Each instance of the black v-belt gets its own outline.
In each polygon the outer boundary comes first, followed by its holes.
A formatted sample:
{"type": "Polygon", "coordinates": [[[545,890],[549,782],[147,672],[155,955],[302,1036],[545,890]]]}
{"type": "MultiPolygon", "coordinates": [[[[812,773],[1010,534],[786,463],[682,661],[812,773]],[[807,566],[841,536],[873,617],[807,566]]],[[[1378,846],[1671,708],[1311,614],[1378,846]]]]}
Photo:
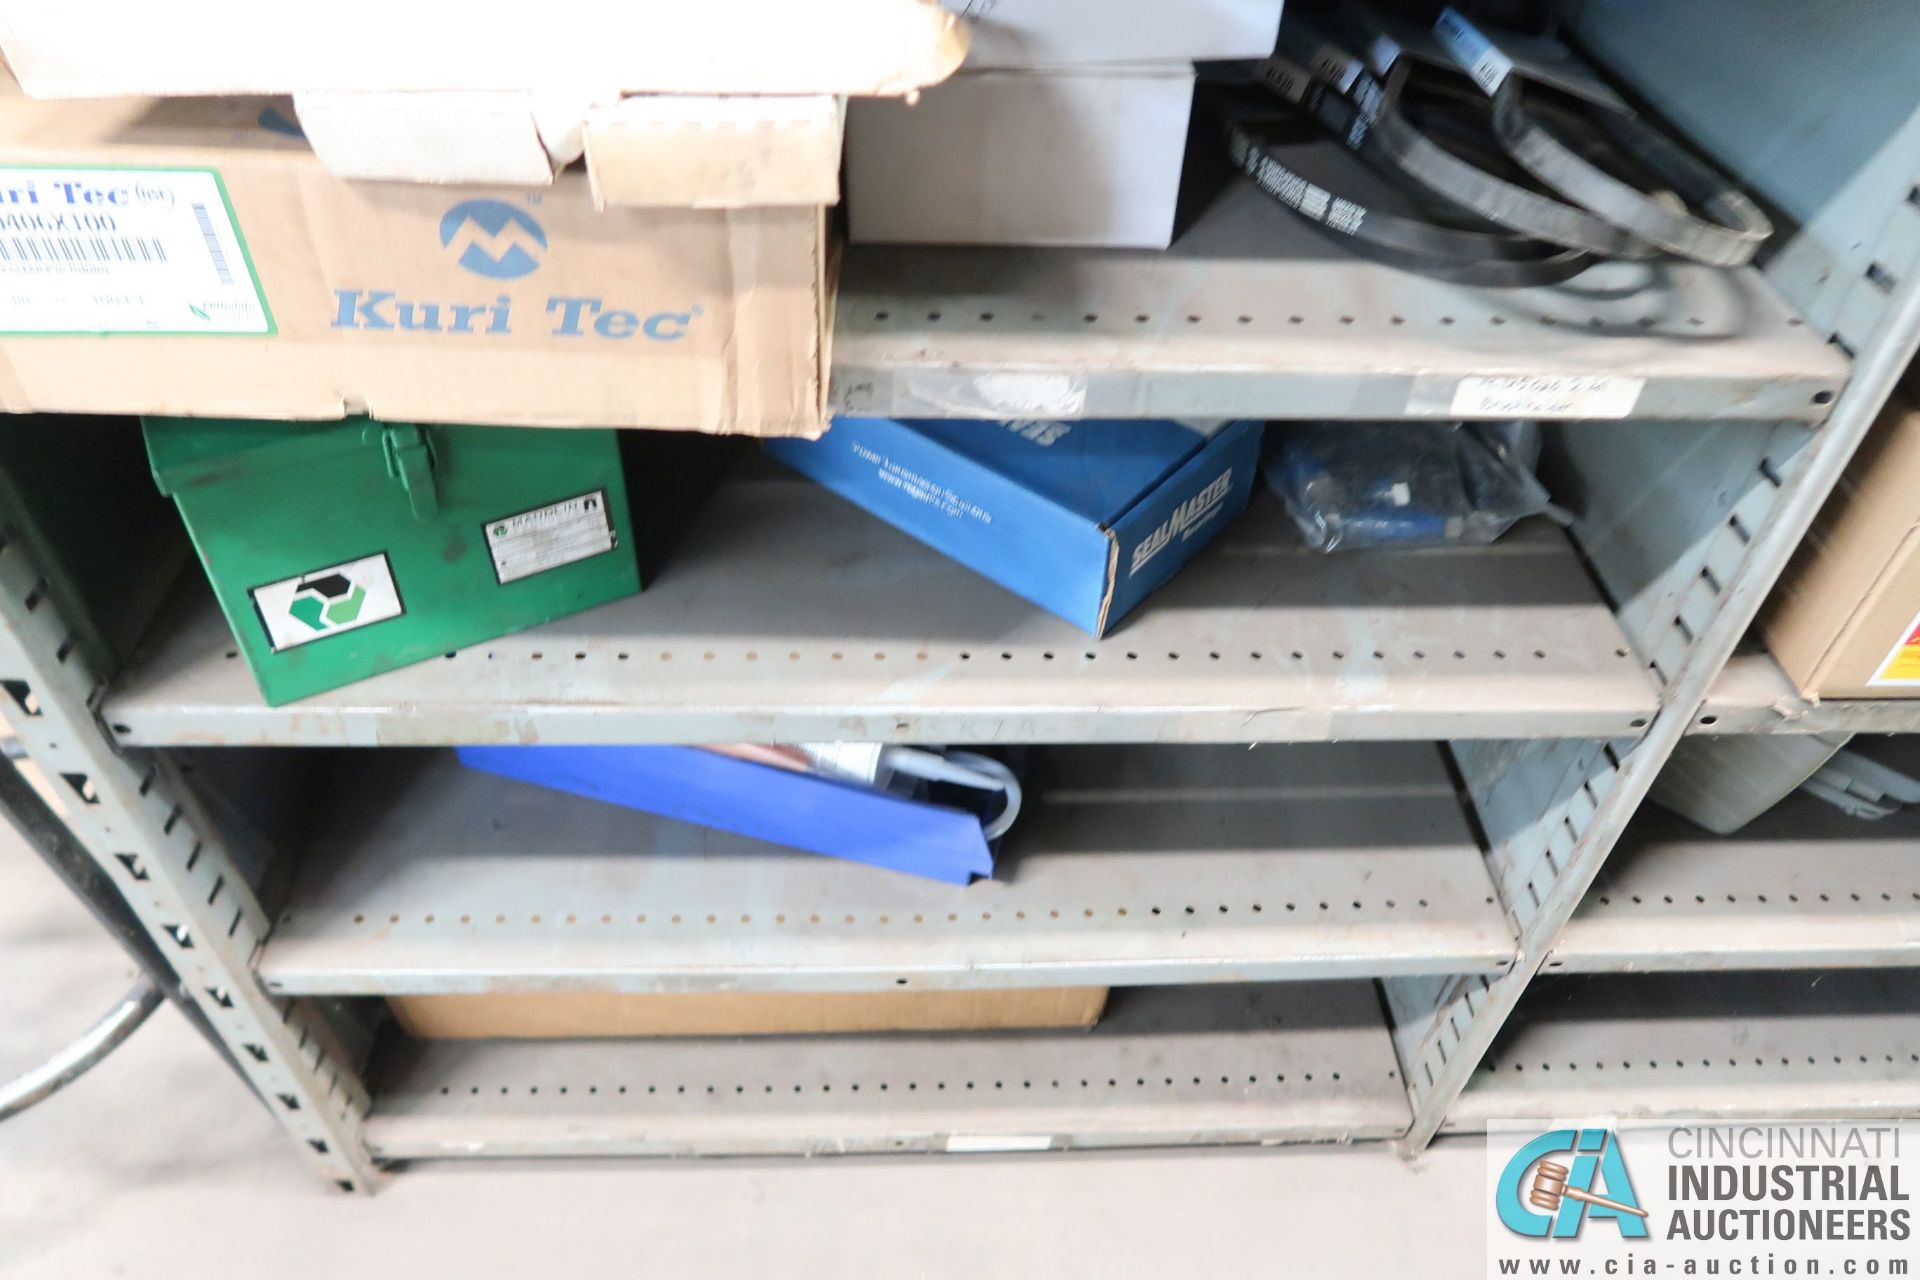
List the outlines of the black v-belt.
{"type": "Polygon", "coordinates": [[[1676,255],[1720,267],[1744,266],[1772,233],[1773,227],[1762,211],[1723,176],[1629,110],[1583,102],[1580,114],[1534,110],[1524,76],[1508,73],[1493,94],[1493,121],[1497,139],[1511,157],[1543,184],[1647,242],[1676,255]],[[1582,127],[1667,184],[1687,207],[1640,190],[1582,156],[1564,140],[1582,127]]]}
{"type": "MultiPolygon", "coordinates": [[[[1429,191],[1495,225],[1563,247],[1612,258],[1646,258],[1654,252],[1647,242],[1582,208],[1498,176],[1456,155],[1415,128],[1400,111],[1397,100],[1406,83],[1410,59],[1403,59],[1389,71],[1385,82],[1359,66],[1344,87],[1317,77],[1306,92],[1306,105],[1353,150],[1368,150],[1429,191]],[[1354,121],[1342,132],[1331,122],[1333,102],[1344,104],[1354,121]]],[[[1282,30],[1281,51],[1295,61],[1310,67],[1324,42],[1297,23],[1282,30]]]]}
{"type": "Polygon", "coordinates": [[[1354,173],[1352,182],[1342,182],[1326,162],[1346,158],[1357,166],[1360,162],[1325,137],[1323,128],[1297,114],[1281,117],[1241,113],[1227,123],[1227,145],[1231,161],[1269,195],[1311,221],[1366,248],[1376,250],[1390,263],[1428,272],[1461,283],[1495,287],[1518,287],[1554,283],[1570,278],[1590,264],[1590,255],[1544,243],[1488,223],[1481,229],[1447,225],[1441,221],[1383,210],[1365,194],[1364,174],[1354,173]],[[1304,144],[1319,162],[1305,173],[1295,156],[1304,144]]]}

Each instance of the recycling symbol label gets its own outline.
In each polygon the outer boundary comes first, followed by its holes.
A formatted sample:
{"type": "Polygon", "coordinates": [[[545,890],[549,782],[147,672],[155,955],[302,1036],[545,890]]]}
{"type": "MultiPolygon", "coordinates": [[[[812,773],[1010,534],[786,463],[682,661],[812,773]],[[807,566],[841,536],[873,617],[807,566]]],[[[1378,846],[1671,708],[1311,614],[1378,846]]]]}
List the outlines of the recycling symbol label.
{"type": "Polygon", "coordinates": [[[250,592],[258,616],[275,652],[400,616],[405,614],[386,554],[380,553],[340,564],[327,566],[258,587],[250,592]]]}
{"type": "Polygon", "coordinates": [[[352,624],[358,617],[366,598],[366,589],[344,574],[335,571],[301,584],[288,608],[290,614],[316,631],[323,631],[352,624]]]}

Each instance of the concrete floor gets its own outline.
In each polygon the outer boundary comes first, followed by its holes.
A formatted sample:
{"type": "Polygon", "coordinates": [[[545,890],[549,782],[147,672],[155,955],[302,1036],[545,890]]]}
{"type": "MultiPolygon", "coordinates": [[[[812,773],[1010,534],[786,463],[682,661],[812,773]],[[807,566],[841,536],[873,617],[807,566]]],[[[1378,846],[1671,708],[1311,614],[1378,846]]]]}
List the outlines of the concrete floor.
{"type": "MultiPolygon", "coordinates": [[[[164,1008],[105,1064],[60,1095],[0,1127],[0,1277],[52,1277],[432,1277],[625,1276],[722,1277],[1098,1277],[1339,1277],[1484,1275],[1485,1174],[1479,1141],[1443,1142],[1410,1167],[1381,1147],[769,1161],[442,1164],[405,1169],[373,1197],[344,1197],[315,1180],[253,1097],[172,1008],[164,1008]]],[[[70,1039],[108,1007],[132,977],[127,961],[45,868],[0,824],[0,1076],[9,1076],[70,1039]]]]}

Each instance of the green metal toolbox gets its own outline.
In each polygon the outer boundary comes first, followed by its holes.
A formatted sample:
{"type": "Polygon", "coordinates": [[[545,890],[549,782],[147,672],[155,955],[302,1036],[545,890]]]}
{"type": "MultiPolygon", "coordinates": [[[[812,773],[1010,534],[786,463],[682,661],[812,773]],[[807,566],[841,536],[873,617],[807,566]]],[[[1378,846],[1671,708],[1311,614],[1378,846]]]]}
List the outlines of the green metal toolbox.
{"type": "Polygon", "coordinates": [[[149,417],[144,427],[152,469],[161,490],[175,499],[236,640],[268,703],[274,706],[633,594],[641,585],[616,431],[604,429],[542,429],[388,423],[363,417],[325,424],[149,417]]]}

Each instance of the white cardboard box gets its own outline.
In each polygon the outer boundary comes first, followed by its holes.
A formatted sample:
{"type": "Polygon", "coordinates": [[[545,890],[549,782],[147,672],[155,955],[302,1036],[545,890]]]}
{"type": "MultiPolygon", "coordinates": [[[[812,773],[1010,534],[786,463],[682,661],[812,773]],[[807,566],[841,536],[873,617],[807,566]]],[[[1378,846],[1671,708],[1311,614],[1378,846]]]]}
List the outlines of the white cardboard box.
{"type": "Polygon", "coordinates": [[[1031,72],[966,72],[923,93],[916,105],[897,100],[855,99],[847,105],[846,178],[850,238],[855,242],[1095,246],[1164,248],[1171,242],[1194,84],[1191,64],[1031,72]]]}
{"type": "Polygon", "coordinates": [[[1283,0],[941,0],[942,5],[966,19],[973,44],[965,65],[968,70],[1056,67],[1121,63],[1147,63],[1263,57],[1274,51],[1283,0]]]}
{"type": "Polygon", "coordinates": [[[561,91],[599,102],[634,93],[849,95],[907,93],[951,74],[964,57],[967,43],[954,18],[927,0],[706,0],[684,4],[554,0],[532,7],[514,0],[465,0],[457,5],[397,0],[175,0],[0,0],[0,47],[23,88],[34,97],[202,96],[236,94],[561,91]]]}
{"type": "Polygon", "coordinates": [[[965,25],[930,0],[835,0],[815,6],[784,0],[705,0],[692,6],[551,0],[534,17],[508,0],[469,0],[456,8],[375,0],[287,0],[266,10],[249,0],[178,0],[158,6],[139,0],[0,0],[0,51],[25,92],[36,98],[292,95],[300,122],[323,165],[338,178],[456,184],[551,185],[558,171],[586,154],[596,200],[609,205],[706,208],[831,203],[837,198],[841,95],[911,93],[952,73],[966,55],[965,25]]]}
{"type": "Polygon", "coordinates": [[[295,94],[299,123],[321,164],[333,175],[346,179],[452,184],[552,186],[561,170],[584,155],[594,201],[599,207],[718,208],[832,204],[838,202],[843,101],[829,96],[636,95],[597,105],[562,96],[521,93],[322,93],[295,94]]]}

